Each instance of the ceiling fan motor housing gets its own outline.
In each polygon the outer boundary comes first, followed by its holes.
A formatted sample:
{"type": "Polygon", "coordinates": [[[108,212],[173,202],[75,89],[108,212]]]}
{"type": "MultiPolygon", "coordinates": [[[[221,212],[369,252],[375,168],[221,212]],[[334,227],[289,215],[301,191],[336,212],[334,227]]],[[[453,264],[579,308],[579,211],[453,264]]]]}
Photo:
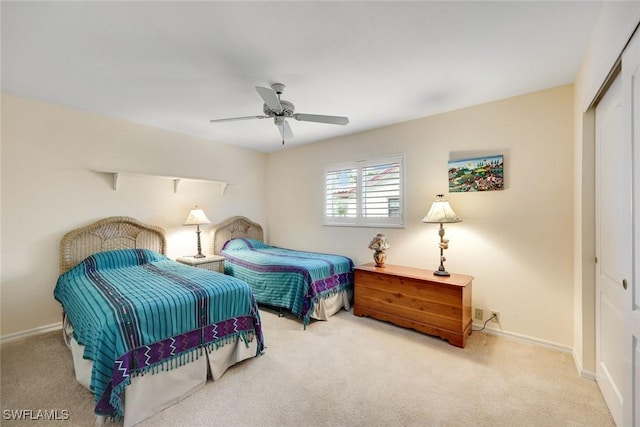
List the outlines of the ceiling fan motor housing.
{"type": "Polygon", "coordinates": [[[266,105],[268,104],[263,104],[263,111],[266,116],[271,117],[281,116],[286,117],[292,117],[295,110],[295,106],[291,102],[283,100],[279,100],[282,107],[282,111],[277,111],[273,110],[266,105]]]}

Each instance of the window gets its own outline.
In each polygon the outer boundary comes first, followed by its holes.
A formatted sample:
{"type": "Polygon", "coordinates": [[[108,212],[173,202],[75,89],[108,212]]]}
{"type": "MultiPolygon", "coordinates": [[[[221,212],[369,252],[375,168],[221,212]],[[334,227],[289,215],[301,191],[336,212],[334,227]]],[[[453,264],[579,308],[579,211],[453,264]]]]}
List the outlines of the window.
{"type": "Polygon", "coordinates": [[[324,213],[325,225],[337,225],[383,227],[403,227],[403,154],[389,157],[346,163],[325,168],[325,194],[324,213]]]}

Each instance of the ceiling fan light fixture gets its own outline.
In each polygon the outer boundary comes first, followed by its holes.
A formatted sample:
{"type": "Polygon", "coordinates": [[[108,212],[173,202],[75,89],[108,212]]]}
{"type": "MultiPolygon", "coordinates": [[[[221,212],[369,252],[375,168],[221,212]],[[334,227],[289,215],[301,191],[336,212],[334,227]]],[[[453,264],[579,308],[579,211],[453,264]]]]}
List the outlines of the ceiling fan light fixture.
{"type": "Polygon", "coordinates": [[[273,110],[265,103],[263,106],[263,113],[269,117],[275,117],[279,116],[288,117],[292,117],[295,110],[294,104],[288,101],[280,100],[281,109],[277,110],[273,110]]]}

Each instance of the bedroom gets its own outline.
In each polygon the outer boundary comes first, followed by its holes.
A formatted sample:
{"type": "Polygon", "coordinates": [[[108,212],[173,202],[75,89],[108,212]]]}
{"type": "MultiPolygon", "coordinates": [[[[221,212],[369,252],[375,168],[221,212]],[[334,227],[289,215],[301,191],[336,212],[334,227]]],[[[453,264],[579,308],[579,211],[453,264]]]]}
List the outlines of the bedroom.
{"type": "MultiPolygon", "coordinates": [[[[618,27],[628,30],[634,18],[637,24],[637,4],[629,3],[627,13],[603,15],[598,37],[591,43],[575,81],[554,87],[308,145],[294,146],[269,153],[238,147],[52,103],[2,92],[2,338],[59,327],[60,309],[51,296],[58,269],[58,244],[64,232],[107,216],[125,214],[165,228],[169,234],[169,257],[194,253],[194,230],[181,225],[189,210],[197,203],[214,223],[240,213],[266,226],[267,238],[272,244],[321,251],[336,251],[352,256],[357,265],[372,260],[367,244],[378,229],[322,227],[322,168],[330,163],[404,152],[406,168],[405,228],[384,230],[392,245],[386,262],[425,268],[437,267],[437,226],[420,223],[435,194],[446,191],[446,165],[451,153],[486,151],[505,155],[507,189],[501,192],[449,195],[452,206],[464,221],[446,228],[451,241],[447,264],[448,270],[474,276],[473,305],[501,312],[500,332],[573,353],[578,372],[588,377],[595,372],[593,286],[582,286],[583,241],[589,238],[582,229],[582,212],[574,207],[582,198],[582,182],[590,176],[575,159],[580,157],[583,103],[614,59],[611,53],[624,47],[618,27]],[[230,183],[223,192],[213,183],[184,180],[175,192],[171,180],[131,175],[120,176],[116,192],[110,175],[93,172],[116,170],[168,176],[204,178],[230,183]],[[543,175],[531,159],[546,160],[550,155],[553,161],[545,163],[543,175]]],[[[277,131],[268,126],[260,143],[278,145],[277,131]]],[[[207,248],[207,233],[203,234],[203,246],[207,248]]],[[[247,83],[267,85],[268,81],[247,83]]]]}

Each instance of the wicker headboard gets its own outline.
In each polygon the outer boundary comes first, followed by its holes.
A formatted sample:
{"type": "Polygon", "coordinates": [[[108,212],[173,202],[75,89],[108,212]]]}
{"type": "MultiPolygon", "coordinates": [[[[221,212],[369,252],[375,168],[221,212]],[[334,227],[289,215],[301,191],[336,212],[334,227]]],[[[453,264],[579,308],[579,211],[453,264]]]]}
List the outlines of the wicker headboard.
{"type": "Polygon", "coordinates": [[[62,274],[92,254],[99,252],[118,249],[151,249],[166,256],[166,236],[162,228],[145,224],[133,218],[120,216],[106,218],[84,227],[70,231],[62,239],[60,245],[60,273],[62,274]]]}
{"type": "Polygon", "coordinates": [[[261,225],[242,216],[234,216],[212,227],[210,231],[211,252],[218,255],[227,241],[233,238],[251,238],[262,241],[264,240],[263,234],[263,230],[261,225]]]}

